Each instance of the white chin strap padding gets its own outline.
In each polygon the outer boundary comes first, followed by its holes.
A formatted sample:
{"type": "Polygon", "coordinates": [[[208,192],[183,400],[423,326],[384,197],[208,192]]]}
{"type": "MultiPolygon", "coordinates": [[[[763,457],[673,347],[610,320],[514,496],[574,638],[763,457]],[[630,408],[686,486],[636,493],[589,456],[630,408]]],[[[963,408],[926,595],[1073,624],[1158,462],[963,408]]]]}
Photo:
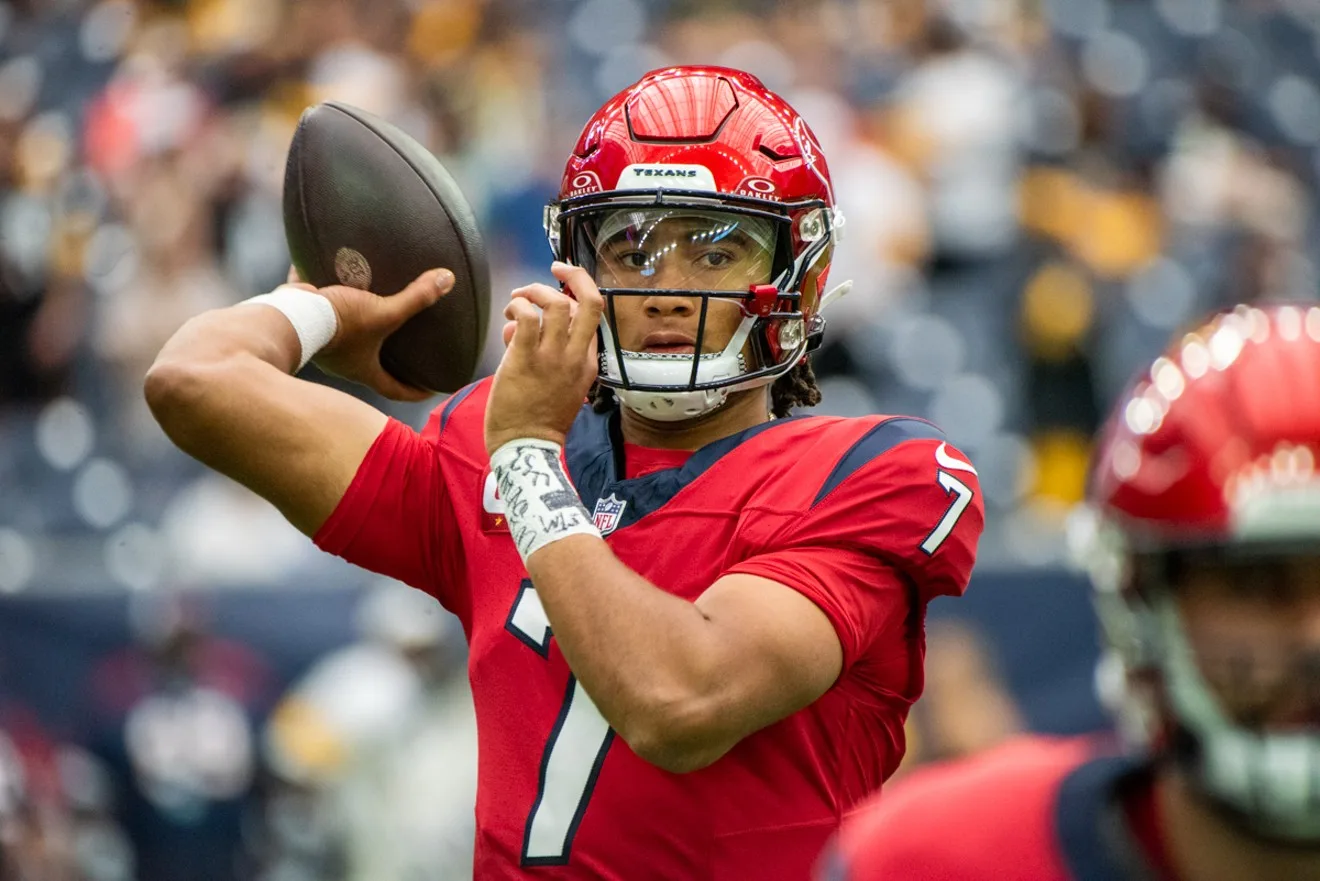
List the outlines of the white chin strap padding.
{"type": "MultiPolygon", "coordinates": [[[[722,352],[699,355],[670,355],[623,351],[623,359],[629,382],[644,386],[683,386],[690,381],[692,374],[692,357],[698,357],[696,385],[705,385],[739,376],[745,372],[741,354],[756,320],[754,316],[746,316],[722,352]]],[[[706,415],[724,404],[728,397],[729,388],[700,388],[690,391],[649,391],[614,389],[621,403],[645,418],[662,422],[682,421],[706,415]]],[[[612,379],[621,380],[622,376],[609,325],[602,316],[601,327],[604,345],[604,373],[612,379]]]]}
{"type": "Polygon", "coordinates": [[[673,422],[694,419],[712,412],[722,406],[727,399],[728,388],[719,388],[684,392],[645,392],[616,389],[615,393],[623,405],[649,420],[660,422],[673,422]]]}

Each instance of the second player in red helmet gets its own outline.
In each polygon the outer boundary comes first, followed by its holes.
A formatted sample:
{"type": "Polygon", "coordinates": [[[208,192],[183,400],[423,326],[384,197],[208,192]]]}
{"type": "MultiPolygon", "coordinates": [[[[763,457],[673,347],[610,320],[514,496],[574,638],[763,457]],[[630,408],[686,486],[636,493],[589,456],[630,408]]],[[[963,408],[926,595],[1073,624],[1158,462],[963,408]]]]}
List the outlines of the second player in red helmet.
{"type": "Polygon", "coordinates": [[[1129,751],[1084,740],[1023,740],[964,762],[923,769],[846,825],[820,872],[829,881],[889,879],[993,881],[1285,881],[1320,877],[1320,459],[1320,306],[1299,304],[1233,308],[1181,337],[1137,379],[1116,406],[1098,446],[1080,547],[1084,547],[1109,648],[1122,660],[1127,679],[1116,703],[1129,751]]]}
{"type": "MultiPolygon", "coordinates": [[[[930,422],[902,416],[808,417],[794,411],[820,399],[806,356],[823,329],[824,288],[840,218],[819,144],[799,116],[749,74],[699,66],[655,71],[614,99],[589,121],[568,162],[562,194],[545,212],[558,287],[534,283],[511,292],[503,333],[507,348],[496,374],[451,396],[420,434],[349,397],[286,376],[302,357],[299,313],[246,305],[203,316],[163,351],[147,390],[154,412],[181,446],[272,499],[324,549],[432,593],[464,622],[479,733],[476,876],[485,879],[801,879],[842,816],[893,772],[904,752],[903,720],[923,688],[923,615],[929,599],[965,590],[984,521],[976,470],[930,422]]],[[[434,299],[419,288],[386,299],[342,288],[300,292],[333,305],[339,329],[315,354],[337,373],[371,380],[373,345],[406,314],[398,303],[434,299]]]]}

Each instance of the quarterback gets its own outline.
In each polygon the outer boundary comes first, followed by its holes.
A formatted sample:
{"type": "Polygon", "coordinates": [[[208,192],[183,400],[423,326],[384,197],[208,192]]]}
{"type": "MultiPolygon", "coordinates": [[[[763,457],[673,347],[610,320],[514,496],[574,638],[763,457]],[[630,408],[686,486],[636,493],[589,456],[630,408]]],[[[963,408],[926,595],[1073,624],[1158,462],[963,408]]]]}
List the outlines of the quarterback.
{"type": "Polygon", "coordinates": [[[376,356],[383,337],[453,283],[440,269],[389,299],[348,288],[289,288],[193,319],[164,347],[145,384],[152,410],[179,447],[268,498],[324,550],[432,593],[462,620],[468,639],[480,753],[475,874],[482,879],[802,879],[842,816],[893,772],[904,752],[903,721],[922,689],[924,609],[931,597],[965,591],[984,519],[976,470],[933,424],[907,417],[807,418],[791,411],[820,399],[806,358],[825,328],[821,313],[839,216],[825,159],[807,123],[752,76],[729,69],[687,67],[655,71],[608,102],[586,125],[568,160],[559,197],[544,214],[559,288],[535,283],[514,291],[503,316],[506,350],[495,376],[462,389],[438,407],[420,434],[348,396],[291,377],[306,359],[395,396],[416,396],[384,375],[376,356]]]}
{"type": "Polygon", "coordinates": [[[885,879],[989,881],[1291,881],[1320,878],[1320,488],[1315,461],[1320,452],[1320,306],[1282,305],[1227,311],[1181,339],[1140,378],[1116,409],[1102,440],[1092,477],[1088,555],[1102,624],[1128,675],[1119,727],[1133,743],[1127,749],[1093,740],[1024,739],[965,762],[920,770],[848,821],[820,869],[829,881],[879,881],[885,879]]]}

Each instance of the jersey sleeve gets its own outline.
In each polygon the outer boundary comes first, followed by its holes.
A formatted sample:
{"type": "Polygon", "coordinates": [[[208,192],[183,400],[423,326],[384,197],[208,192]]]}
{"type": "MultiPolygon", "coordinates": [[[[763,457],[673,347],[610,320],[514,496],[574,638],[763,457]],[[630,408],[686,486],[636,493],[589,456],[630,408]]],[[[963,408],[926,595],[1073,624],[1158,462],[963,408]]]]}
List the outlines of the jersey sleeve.
{"type": "Polygon", "coordinates": [[[771,540],[764,550],[729,570],[761,576],[800,590],[832,620],[842,645],[846,664],[861,656],[895,613],[896,605],[906,614],[913,602],[923,605],[937,595],[960,595],[967,587],[984,521],[984,510],[974,468],[960,452],[939,441],[923,439],[906,441],[860,461],[850,449],[804,513],[771,540]]]}
{"type": "Polygon", "coordinates": [[[441,466],[437,439],[421,435],[397,420],[391,419],[369,450],[339,505],[313,538],[318,547],[363,568],[395,579],[435,595],[448,610],[459,613],[444,564],[446,555],[460,552],[448,544],[458,534],[452,501],[441,466]]]}

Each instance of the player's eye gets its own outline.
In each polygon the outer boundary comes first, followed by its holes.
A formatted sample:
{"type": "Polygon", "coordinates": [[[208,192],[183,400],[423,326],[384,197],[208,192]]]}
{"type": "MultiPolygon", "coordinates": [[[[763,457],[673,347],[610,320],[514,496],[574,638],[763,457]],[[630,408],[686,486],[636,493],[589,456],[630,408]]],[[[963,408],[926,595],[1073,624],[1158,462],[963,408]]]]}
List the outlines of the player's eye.
{"type": "Polygon", "coordinates": [[[735,258],[733,254],[721,251],[711,250],[703,253],[698,257],[698,264],[704,268],[719,269],[727,268],[735,262],[735,258]]]}
{"type": "Polygon", "coordinates": [[[626,242],[621,241],[610,245],[603,253],[607,264],[619,269],[634,271],[644,271],[654,262],[651,254],[644,250],[631,246],[626,242]]]}
{"type": "Polygon", "coordinates": [[[646,252],[638,250],[634,250],[616,254],[616,258],[620,264],[630,269],[641,270],[646,268],[650,261],[650,257],[646,252]]]}

